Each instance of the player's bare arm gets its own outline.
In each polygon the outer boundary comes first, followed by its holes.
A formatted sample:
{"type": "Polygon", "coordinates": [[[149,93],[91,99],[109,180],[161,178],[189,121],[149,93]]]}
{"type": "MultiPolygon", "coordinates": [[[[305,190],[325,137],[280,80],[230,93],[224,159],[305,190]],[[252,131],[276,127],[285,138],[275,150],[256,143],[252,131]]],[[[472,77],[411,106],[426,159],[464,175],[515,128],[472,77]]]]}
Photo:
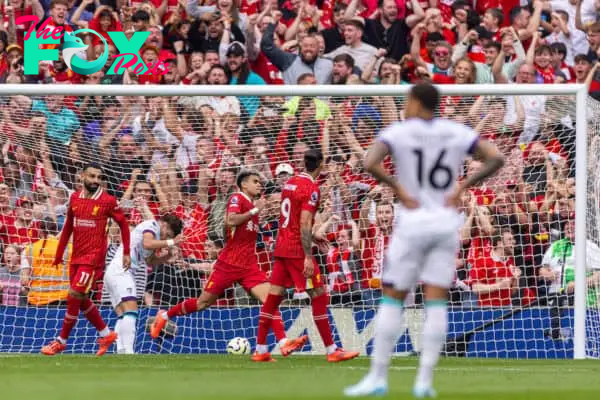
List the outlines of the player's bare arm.
{"type": "Polygon", "coordinates": [[[459,203],[460,197],[464,191],[470,187],[478,184],[498,171],[504,164],[504,157],[499,152],[495,146],[489,142],[484,140],[479,140],[474,150],[474,158],[484,163],[481,169],[467,178],[460,184],[458,186],[455,192],[448,198],[448,204],[456,207],[459,203]]]}
{"type": "Polygon", "coordinates": [[[145,250],[156,250],[165,248],[169,248],[179,244],[185,241],[185,237],[181,234],[172,239],[163,240],[157,239],[151,232],[146,232],[143,236],[143,242],[142,244],[145,250]]]}
{"type": "Polygon", "coordinates": [[[401,201],[406,208],[413,209],[418,207],[418,202],[407,194],[404,188],[390,175],[386,172],[382,164],[383,161],[390,153],[388,145],[380,141],[376,141],[367,152],[363,161],[364,168],[376,179],[380,182],[384,183],[393,189],[399,201],[401,201]]]}
{"type": "Polygon", "coordinates": [[[130,233],[129,224],[125,215],[122,209],[118,205],[115,200],[110,216],[119,226],[121,235],[121,242],[123,245],[123,267],[126,271],[131,267],[130,246],[130,233]]]}
{"type": "Polygon", "coordinates": [[[304,275],[308,277],[312,276],[314,272],[314,265],[312,257],[312,227],[313,215],[310,211],[303,210],[301,213],[300,220],[301,242],[305,256],[304,267],[304,275]]]}

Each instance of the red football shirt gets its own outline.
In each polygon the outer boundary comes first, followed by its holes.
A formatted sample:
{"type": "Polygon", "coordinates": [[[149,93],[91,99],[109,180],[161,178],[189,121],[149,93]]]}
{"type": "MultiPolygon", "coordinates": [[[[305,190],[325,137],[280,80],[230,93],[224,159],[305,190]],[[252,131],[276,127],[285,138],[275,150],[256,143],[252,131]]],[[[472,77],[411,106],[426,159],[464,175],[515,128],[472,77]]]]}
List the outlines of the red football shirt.
{"type": "Polygon", "coordinates": [[[304,210],[311,212],[314,216],[319,206],[320,196],[320,191],[318,185],[310,175],[302,173],[290,178],[284,186],[281,195],[281,210],[278,235],[274,253],[275,257],[296,259],[305,257],[301,241],[300,220],[301,212],[304,210]]]}
{"type": "Polygon", "coordinates": [[[73,250],[71,258],[71,265],[89,265],[103,269],[105,265],[105,256],[107,248],[107,226],[108,218],[112,218],[120,226],[124,255],[129,255],[130,245],[130,232],[126,217],[122,210],[118,207],[116,198],[110,195],[102,189],[98,189],[96,193],[89,198],[85,198],[82,191],[73,193],[70,198],[67,214],[54,261],[56,265],[60,264],[69,238],[73,235],[73,250]]]}
{"type": "Polygon", "coordinates": [[[205,250],[205,243],[207,238],[208,226],[208,212],[200,204],[196,204],[191,210],[187,210],[181,204],[177,207],[174,213],[178,217],[184,222],[184,227],[183,234],[186,238],[185,242],[181,243],[180,247],[183,253],[184,257],[200,259],[204,259],[206,257],[205,250]]]}
{"type": "Polygon", "coordinates": [[[364,288],[381,288],[380,283],[382,275],[384,254],[388,247],[390,236],[385,234],[375,225],[371,224],[368,229],[361,231],[361,238],[364,242],[362,253],[363,263],[364,267],[361,272],[361,286],[364,288]]]}
{"type": "Polygon", "coordinates": [[[18,227],[15,225],[16,219],[3,218],[6,224],[2,226],[2,241],[6,244],[22,245],[32,243],[38,240],[40,236],[39,222],[36,221],[31,223],[29,227],[18,227]]]}
{"type": "MultiPolygon", "coordinates": [[[[256,245],[259,227],[259,219],[258,214],[253,216],[245,222],[233,228],[228,228],[226,233],[226,244],[222,251],[219,253],[218,260],[233,266],[246,268],[258,265],[256,250],[256,245]]],[[[243,214],[253,209],[254,205],[251,199],[243,193],[238,192],[231,195],[228,202],[226,210],[226,215],[233,213],[238,214],[243,214]]]]}
{"type": "MultiPolygon", "coordinates": [[[[500,280],[513,277],[511,267],[514,267],[514,261],[510,258],[503,260],[496,258],[493,254],[489,254],[479,258],[475,262],[470,272],[470,277],[471,283],[494,284],[500,280]]],[[[512,304],[511,295],[511,288],[487,293],[479,293],[479,306],[493,306],[497,307],[504,306],[509,306],[512,304]]]]}

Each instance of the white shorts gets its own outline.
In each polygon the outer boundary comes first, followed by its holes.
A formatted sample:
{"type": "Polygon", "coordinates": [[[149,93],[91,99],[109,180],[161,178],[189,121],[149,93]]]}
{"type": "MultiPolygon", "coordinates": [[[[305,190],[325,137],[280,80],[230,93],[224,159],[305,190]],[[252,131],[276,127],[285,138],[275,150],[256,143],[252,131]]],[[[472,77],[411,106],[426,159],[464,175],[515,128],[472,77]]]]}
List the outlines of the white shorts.
{"type": "Polygon", "coordinates": [[[450,288],[455,277],[456,266],[455,261],[458,252],[459,240],[460,217],[453,210],[448,212],[435,213],[404,211],[398,223],[395,227],[383,264],[382,283],[402,291],[410,291],[418,282],[444,288],[450,288]]]}
{"type": "Polygon", "coordinates": [[[104,280],[104,287],[108,294],[113,308],[115,308],[121,303],[127,301],[137,301],[137,297],[135,280],[133,274],[128,271],[123,271],[112,273],[106,272],[104,280]]]}

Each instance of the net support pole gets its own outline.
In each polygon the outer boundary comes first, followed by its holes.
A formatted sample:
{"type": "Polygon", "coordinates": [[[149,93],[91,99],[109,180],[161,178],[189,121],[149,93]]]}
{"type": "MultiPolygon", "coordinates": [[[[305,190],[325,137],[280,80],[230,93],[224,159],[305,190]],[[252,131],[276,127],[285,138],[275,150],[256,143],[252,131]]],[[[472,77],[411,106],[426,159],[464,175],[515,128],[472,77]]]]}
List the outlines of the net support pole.
{"type": "Polygon", "coordinates": [[[587,231],[586,227],[587,205],[587,136],[587,99],[588,95],[587,88],[583,87],[578,90],[576,97],[576,182],[575,245],[575,288],[574,311],[574,359],[586,359],[586,297],[587,293],[586,276],[586,266],[587,260],[586,253],[587,231]]]}

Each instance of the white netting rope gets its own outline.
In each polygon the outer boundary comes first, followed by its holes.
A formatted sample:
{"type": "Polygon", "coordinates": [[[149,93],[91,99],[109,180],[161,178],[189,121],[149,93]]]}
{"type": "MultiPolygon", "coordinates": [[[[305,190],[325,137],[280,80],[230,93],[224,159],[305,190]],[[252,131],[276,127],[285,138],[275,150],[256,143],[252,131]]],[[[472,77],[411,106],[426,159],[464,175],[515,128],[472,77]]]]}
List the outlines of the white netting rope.
{"type": "MultiPolygon", "coordinates": [[[[395,215],[391,191],[379,186],[361,169],[361,156],[380,128],[402,117],[403,97],[223,97],[16,96],[3,98],[2,118],[3,184],[1,189],[3,260],[2,278],[3,283],[2,304],[27,308],[27,318],[54,318],[56,322],[42,324],[31,338],[16,317],[4,316],[14,338],[3,343],[3,351],[35,351],[40,338],[52,338],[62,317],[54,311],[62,305],[67,292],[48,289],[65,284],[66,274],[54,272],[50,284],[45,261],[36,254],[44,237],[61,229],[69,193],[79,187],[78,173],[84,162],[95,161],[104,166],[107,189],[118,198],[133,227],[143,221],[134,199],[145,198],[154,214],[174,213],[184,221],[187,240],[168,263],[137,276],[139,302],[142,308],[170,306],[186,298],[199,295],[224,238],[222,227],[225,202],[234,189],[235,175],[243,168],[257,169],[264,178],[267,206],[261,213],[261,231],[257,247],[260,267],[269,272],[279,212],[279,188],[287,176],[299,170],[302,152],[311,147],[322,149],[328,162],[321,179],[322,207],[316,217],[314,250],[330,291],[335,323],[353,326],[357,317],[352,310],[373,309],[380,297],[380,267],[395,215]]],[[[564,237],[575,210],[575,98],[567,96],[444,96],[440,115],[473,126],[482,136],[492,139],[508,159],[503,171],[466,195],[462,207],[467,222],[462,235],[462,248],[457,257],[457,280],[449,298],[454,309],[501,307],[520,311],[511,316],[513,330],[544,329],[543,338],[566,342],[573,337],[564,321],[572,317],[571,256],[548,255],[548,249],[564,237]],[[552,279],[543,279],[539,269],[547,268],[562,271],[558,316],[548,318],[535,309],[552,309],[557,294],[552,279]]],[[[253,326],[255,317],[242,307],[259,304],[238,288],[231,288],[215,307],[230,310],[208,323],[215,314],[194,315],[194,323],[179,330],[180,346],[187,351],[220,351],[231,327],[253,326]]],[[[596,270],[600,270],[600,262],[590,245],[600,245],[598,206],[600,195],[598,122],[599,102],[588,100],[589,173],[588,230],[588,305],[593,312],[598,310],[596,270]]],[[[597,311],[588,317],[588,355],[598,356],[600,322],[597,311]]],[[[499,317],[495,314],[465,313],[464,333],[499,317]]],[[[416,308],[408,323],[409,331],[418,331],[421,315],[417,309],[422,300],[418,290],[411,299],[416,308]]],[[[298,321],[311,318],[298,309],[286,316],[294,319],[289,334],[304,327],[298,321]]],[[[533,343],[540,336],[520,334],[535,349],[526,356],[551,357],[533,343]]],[[[307,303],[306,295],[289,291],[287,305],[296,307],[307,303]]],[[[115,227],[111,228],[107,262],[120,241],[115,227]]],[[[487,355],[504,355],[506,342],[486,347],[487,355]]],[[[138,351],[152,351],[148,335],[138,339],[138,351]]],[[[106,305],[108,298],[98,283],[96,301],[106,305]]],[[[341,340],[361,347],[365,339],[345,337],[341,340]]],[[[466,175],[479,167],[476,161],[465,165],[466,175]]],[[[418,334],[410,334],[413,349],[418,350],[418,334]]],[[[85,340],[74,346],[75,351],[87,351],[85,340]]],[[[87,339],[95,336],[92,330],[84,331],[87,339]]],[[[365,315],[364,327],[372,330],[365,315]]]]}

